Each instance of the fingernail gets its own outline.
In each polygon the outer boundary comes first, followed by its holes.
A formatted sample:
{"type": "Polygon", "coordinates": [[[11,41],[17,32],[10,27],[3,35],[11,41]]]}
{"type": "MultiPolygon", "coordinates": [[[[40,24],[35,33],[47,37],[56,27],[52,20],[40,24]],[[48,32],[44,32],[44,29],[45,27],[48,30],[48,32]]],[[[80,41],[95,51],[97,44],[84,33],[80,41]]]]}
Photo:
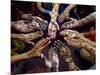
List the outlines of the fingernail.
{"type": "Polygon", "coordinates": [[[57,42],[56,40],[55,43],[57,42]]]}
{"type": "Polygon", "coordinates": [[[51,43],[51,41],[48,42],[51,43]]]}
{"type": "Polygon", "coordinates": [[[63,38],[66,40],[66,37],[63,38]]]}
{"type": "Polygon", "coordinates": [[[59,41],[61,40],[56,40],[59,41]]]}

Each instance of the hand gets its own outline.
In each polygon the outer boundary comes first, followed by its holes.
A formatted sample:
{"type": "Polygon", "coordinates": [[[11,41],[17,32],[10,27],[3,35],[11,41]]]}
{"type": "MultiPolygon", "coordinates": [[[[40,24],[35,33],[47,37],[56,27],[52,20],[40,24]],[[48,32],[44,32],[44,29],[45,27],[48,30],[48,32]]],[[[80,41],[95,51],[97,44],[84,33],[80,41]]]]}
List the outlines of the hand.
{"type": "Polygon", "coordinates": [[[81,36],[79,32],[73,30],[67,29],[65,29],[61,31],[60,34],[62,37],[63,35],[65,40],[68,44],[69,45],[77,47],[80,47],[81,46],[81,42],[80,38],[81,36]]]}
{"type": "Polygon", "coordinates": [[[58,55],[55,49],[51,46],[51,47],[48,53],[48,59],[51,63],[51,65],[54,69],[52,70],[57,71],[58,71],[59,67],[59,60],[58,55]]]}
{"type": "Polygon", "coordinates": [[[61,31],[60,34],[62,36],[64,36],[64,39],[68,44],[69,45],[76,47],[81,47],[81,40],[79,39],[81,36],[79,33],[79,32],[73,30],[67,29],[65,29],[61,31]]]}
{"type": "Polygon", "coordinates": [[[63,55],[63,57],[66,62],[70,62],[71,61],[67,59],[69,59],[70,56],[71,58],[71,53],[69,49],[64,43],[59,40],[57,40],[56,42],[55,40],[54,46],[56,47],[53,47],[57,50],[61,50],[59,51],[61,55],[62,57],[63,55]]]}
{"type": "Polygon", "coordinates": [[[79,26],[80,25],[78,20],[73,18],[69,18],[69,21],[62,24],[61,29],[62,29],[69,28],[67,29],[71,28],[75,28],[79,26]]]}
{"type": "Polygon", "coordinates": [[[77,38],[75,37],[79,38],[80,37],[80,33],[74,30],[69,29],[65,29],[61,31],[60,30],[60,35],[66,37],[77,38]]]}
{"type": "Polygon", "coordinates": [[[35,16],[34,16],[32,20],[32,24],[34,25],[35,29],[45,31],[47,28],[47,23],[44,22],[42,18],[35,16]]]}
{"type": "Polygon", "coordinates": [[[74,63],[68,63],[69,65],[69,70],[71,71],[75,71],[80,70],[74,63]]]}
{"type": "Polygon", "coordinates": [[[18,21],[11,22],[11,26],[17,30],[21,32],[25,32],[23,33],[34,31],[36,26],[33,26],[31,22],[31,21],[18,20],[18,21]]]}
{"type": "Polygon", "coordinates": [[[57,30],[59,30],[58,24],[55,22],[50,22],[48,29],[48,35],[49,35],[51,39],[55,39],[56,37],[57,30]]]}
{"type": "Polygon", "coordinates": [[[88,52],[94,56],[95,56],[95,49],[96,45],[95,47],[95,42],[89,40],[76,31],[74,30],[67,30],[67,28],[64,32],[60,32],[60,34],[66,34],[66,37],[65,35],[64,39],[68,44],[69,45],[76,47],[83,48],[88,51],[88,52]]]}
{"type": "Polygon", "coordinates": [[[61,24],[65,19],[68,20],[69,16],[69,12],[65,13],[63,12],[59,17],[58,19],[61,24]]]}
{"type": "Polygon", "coordinates": [[[21,17],[22,19],[27,20],[31,20],[32,18],[32,14],[31,13],[29,14],[23,14],[21,17]]]}
{"type": "Polygon", "coordinates": [[[32,18],[32,19],[27,21],[25,20],[20,20],[12,22],[11,21],[11,26],[17,30],[21,32],[28,33],[26,32],[31,32],[37,30],[42,30],[43,31],[44,29],[44,32],[47,28],[47,24],[43,21],[44,20],[39,17],[35,16],[33,17],[32,18]],[[31,22],[31,20],[32,20],[32,21],[31,22]]]}
{"type": "Polygon", "coordinates": [[[19,39],[26,42],[30,42],[30,41],[34,40],[43,36],[43,32],[41,31],[37,31],[35,32],[24,34],[19,34],[13,33],[11,34],[11,38],[14,38],[19,39]]]}
{"type": "Polygon", "coordinates": [[[11,62],[14,63],[15,63],[22,60],[28,59],[33,57],[40,56],[40,55],[43,51],[50,43],[52,41],[48,41],[51,40],[47,37],[48,38],[43,39],[45,38],[42,39],[38,42],[37,43],[32,49],[32,50],[21,54],[12,56],[11,58],[11,62]]]}
{"type": "Polygon", "coordinates": [[[70,49],[62,42],[58,40],[54,43],[54,44],[57,50],[58,48],[60,51],[61,56],[62,56],[65,61],[65,63],[66,61],[69,67],[69,70],[72,70],[70,71],[75,70],[79,70],[79,69],[74,63],[73,58],[72,60],[70,49]]]}
{"type": "Polygon", "coordinates": [[[38,41],[31,51],[30,50],[27,54],[31,57],[38,56],[40,56],[40,55],[43,51],[50,43],[52,41],[48,41],[51,39],[47,37],[47,38],[44,39],[43,37],[40,41],[38,41]]]}

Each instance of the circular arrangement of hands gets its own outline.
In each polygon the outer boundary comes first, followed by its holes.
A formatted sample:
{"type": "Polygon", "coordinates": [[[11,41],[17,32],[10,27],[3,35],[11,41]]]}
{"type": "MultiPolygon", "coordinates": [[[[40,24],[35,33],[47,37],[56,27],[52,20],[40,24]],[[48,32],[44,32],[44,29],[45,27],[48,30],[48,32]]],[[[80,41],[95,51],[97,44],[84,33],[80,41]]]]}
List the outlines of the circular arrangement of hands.
{"type": "Polygon", "coordinates": [[[59,60],[57,52],[58,51],[68,65],[69,66],[69,70],[80,70],[75,64],[72,57],[69,47],[64,43],[58,39],[53,43],[54,47],[51,46],[48,54],[48,58],[45,56],[44,56],[42,52],[49,46],[52,41],[52,39],[55,39],[58,31],[58,33],[59,35],[63,37],[63,38],[67,44],[73,47],[81,48],[80,52],[81,52],[83,48],[84,50],[87,54],[85,57],[88,58],[87,60],[95,64],[95,46],[96,48],[95,42],[92,41],[84,37],[84,34],[80,33],[77,31],[71,29],[71,28],[80,27],[80,20],[75,20],[77,19],[71,18],[69,16],[69,12],[66,13],[68,13],[67,16],[64,12],[64,14],[59,16],[59,18],[58,18],[60,22],[63,22],[65,18],[69,21],[62,24],[60,28],[57,22],[56,22],[58,11],[59,5],[57,4],[55,4],[52,10],[52,12],[50,12],[51,20],[48,27],[47,26],[48,24],[44,22],[44,20],[38,17],[34,16],[34,17],[30,14],[26,14],[22,15],[22,19],[24,20],[20,20],[13,22],[11,22],[11,27],[14,28],[19,31],[23,33],[20,34],[14,33],[11,34],[11,38],[18,39],[19,39],[27,43],[31,43],[33,46],[33,47],[30,51],[20,54],[11,56],[11,62],[14,63],[15,63],[22,60],[28,59],[33,57],[40,56],[40,57],[45,59],[45,62],[48,67],[51,68],[53,67],[54,72],[55,71],[59,71],[59,60]],[[48,31],[48,36],[46,37],[44,37],[44,33],[47,29],[48,31]],[[39,40],[36,44],[32,41],[34,41],[39,38],[41,38],[42,36],[43,38],[39,40]]]}

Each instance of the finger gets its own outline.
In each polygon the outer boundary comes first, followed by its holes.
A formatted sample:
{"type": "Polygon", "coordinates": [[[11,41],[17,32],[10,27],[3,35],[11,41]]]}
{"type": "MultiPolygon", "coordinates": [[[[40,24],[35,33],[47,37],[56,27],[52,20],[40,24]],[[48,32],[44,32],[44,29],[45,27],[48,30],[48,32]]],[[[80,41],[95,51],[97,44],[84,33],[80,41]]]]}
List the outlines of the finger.
{"type": "Polygon", "coordinates": [[[60,43],[61,46],[64,47],[65,47],[65,44],[59,40],[57,40],[59,44],[60,43]]]}
{"type": "Polygon", "coordinates": [[[63,29],[68,28],[66,29],[71,28],[73,28],[69,25],[72,24],[72,21],[68,21],[68,22],[63,23],[61,27],[63,29]]]}
{"type": "Polygon", "coordinates": [[[69,44],[67,45],[72,45],[72,42],[70,41],[71,39],[67,37],[64,37],[64,40],[69,44]]]}
{"type": "Polygon", "coordinates": [[[64,38],[68,45],[76,47],[80,47],[80,42],[79,42],[76,40],[72,38],[66,37],[64,37],[64,38]]]}
{"type": "Polygon", "coordinates": [[[39,46],[40,47],[44,46],[49,40],[47,39],[43,39],[45,40],[41,42],[39,46]]]}
{"type": "Polygon", "coordinates": [[[27,41],[27,43],[32,44],[34,47],[35,43],[33,42],[27,41]]]}
{"type": "Polygon", "coordinates": [[[41,53],[40,56],[42,58],[46,57],[44,55],[44,54],[41,53]]]}
{"type": "Polygon", "coordinates": [[[60,31],[60,35],[63,36],[68,36],[69,32],[68,34],[67,29],[63,29],[65,30],[60,31]]]}
{"type": "Polygon", "coordinates": [[[67,28],[68,23],[66,22],[62,24],[61,29],[67,28]]]}
{"type": "Polygon", "coordinates": [[[60,49],[61,50],[62,49],[60,45],[56,43],[58,42],[55,42],[54,44],[54,45],[56,49],[60,49]]]}
{"type": "Polygon", "coordinates": [[[39,56],[42,52],[44,49],[45,48],[52,42],[50,40],[48,43],[43,46],[38,48],[33,48],[30,52],[29,50],[28,55],[32,57],[37,56],[39,56]]]}
{"type": "Polygon", "coordinates": [[[62,23],[63,22],[61,18],[58,19],[59,23],[62,23]]]}
{"type": "Polygon", "coordinates": [[[44,38],[43,38],[37,42],[35,46],[36,46],[40,45],[43,40],[44,42],[44,38]]]}
{"type": "Polygon", "coordinates": [[[55,51],[57,51],[52,45],[51,48],[54,52],[54,53],[58,53],[55,51]]]}
{"type": "Polygon", "coordinates": [[[37,51],[41,53],[51,42],[52,41],[48,41],[46,44],[39,48],[37,48],[39,49],[35,51],[37,52],[37,51]]]}
{"type": "Polygon", "coordinates": [[[61,44],[57,41],[55,41],[55,44],[59,46],[61,48],[62,47],[61,44]]]}

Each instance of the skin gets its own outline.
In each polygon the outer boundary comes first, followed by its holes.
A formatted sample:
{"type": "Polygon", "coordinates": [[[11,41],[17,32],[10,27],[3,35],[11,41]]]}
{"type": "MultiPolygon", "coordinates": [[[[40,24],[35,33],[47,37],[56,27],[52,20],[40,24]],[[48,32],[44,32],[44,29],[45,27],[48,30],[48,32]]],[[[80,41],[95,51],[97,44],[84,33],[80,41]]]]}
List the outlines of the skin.
{"type": "Polygon", "coordinates": [[[65,28],[69,29],[70,28],[74,28],[78,26],[79,26],[79,21],[78,20],[73,18],[69,18],[69,21],[64,23],[61,25],[61,29],[65,29],[65,28]]]}
{"type": "Polygon", "coordinates": [[[21,32],[25,32],[23,33],[34,31],[35,29],[34,25],[32,25],[32,24],[31,21],[17,20],[19,21],[15,21],[11,22],[11,27],[16,29],[17,30],[21,32]],[[30,22],[31,24],[31,25],[28,25],[24,22],[30,22]]]}
{"type": "Polygon", "coordinates": [[[33,18],[32,14],[30,13],[28,14],[24,14],[20,17],[24,20],[29,20],[33,18]]]}
{"type": "Polygon", "coordinates": [[[82,35],[88,39],[92,41],[96,42],[96,29],[93,27],[91,27],[89,31],[80,33],[82,35]]]}
{"type": "Polygon", "coordinates": [[[71,71],[75,70],[79,70],[79,69],[75,64],[72,58],[70,50],[64,43],[58,40],[56,42],[55,40],[54,46],[55,44],[55,48],[60,50],[60,53],[63,58],[68,65],[69,67],[70,72],[71,71]]]}
{"type": "Polygon", "coordinates": [[[97,63],[96,62],[96,60],[94,56],[92,55],[86,50],[82,48],[78,51],[80,52],[80,56],[86,60],[92,63],[93,64],[97,63]]]}
{"type": "Polygon", "coordinates": [[[50,40],[48,37],[44,39],[43,37],[40,41],[38,41],[34,47],[33,46],[32,50],[29,51],[18,55],[11,56],[11,63],[15,63],[23,60],[29,59],[33,57],[40,56],[40,54],[44,51],[42,50],[46,50],[44,49],[49,45],[51,41],[48,40],[50,40]]]}
{"type": "Polygon", "coordinates": [[[11,27],[19,31],[24,33],[31,32],[36,30],[40,30],[45,31],[47,27],[47,25],[40,17],[34,16],[34,17],[28,14],[23,14],[22,17],[24,20],[19,20],[11,22],[11,27]]]}
{"type": "MultiPolygon", "coordinates": [[[[53,9],[51,13],[50,11],[49,14],[51,17],[51,21],[48,27],[48,34],[50,37],[49,39],[48,37],[44,39],[44,38],[42,39],[38,42],[36,44],[31,50],[25,53],[24,53],[17,55],[11,56],[11,62],[14,63],[18,62],[22,60],[24,60],[32,58],[32,57],[41,56],[42,53],[45,49],[50,43],[52,41],[48,41],[51,39],[55,39],[56,38],[56,34],[59,29],[59,27],[56,21],[58,14],[59,5],[57,4],[55,4],[53,9]]],[[[45,56],[44,58],[45,58],[46,65],[51,68],[54,65],[54,67],[56,67],[55,71],[58,71],[59,67],[58,68],[59,64],[59,59],[57,55],[53,50],[59,50],[57,49],[61,50],[59,51],[61,55],[68,65],[69,66],[69,70],[71,71],[75,70],[79,70],[79,69],[75,64],[71,56],[71,53],[69,48],[62,42],[58,40],[56,42],[55,40],[54,46],[56,47],[50,49],[52,50],[47,54],[49,55],[48,60],[45,56]],[[54,62],[58,65],[55,65],[53,63],[54,62]]],[[[64,37],[64,39],[69,45],[77,47],[80,47],[86,51],[90,54],[90,58],[92,54],[93,59],[95,56],[95,43],[83,37],[83,35],[81,35],[76,31],[69,30],[65,30],[60,32],[60,35],[64,37]],[[85,44],[82,44],[83,43],[85,44]],[[90,51],[91,50],[93,51],[90,51]]],[[[46,28],[42,19],[38,17],[34,17],[30,14],[25,14],[21,17],[25,20],[15,21],[18,23],[13,22],[12,21],[11,26],[17,30],[21,31],[19,32],[25,32],[23,33],[34,31],[35,29],[44,30],[46,29],[44,28],[46,28]],[[23,22],[26,20],[30,21],[33,25],[31,27],[27,27],[29,26],[23,22]],[[31,21],[32,20],[34,21],[31,21]]],[[[82,22],[83,20],[85,23],[85,19],[79,20],[81,21],[74,19],[75,18],[69,18],[69,15],[70,9],[69,11],[67,7],[63,14],[61,14],[59,18],[62,23],[66,17],[67,20],[68,18],[70,19],[70,21],[68,22],[63,24],[61,28],[73,28],[81,26],[82,22]]],[[[40,32],[36,32],[36,33],[20,34],[12,34],[12,38],[17,38],[26,42],[31,42],[31,41],[43,36],[44,35],[40,32]],[[34,34],[35,37],[30,36],[32,35],[34,34]]],[[[43,10],[45,9],[41,10],[43,12],[46,10],[43,10]]],[[[72,9],[71,6],[70,8],[72,9]]]]}
{"type": "Polygon", "coordinates": [[[53,47],[50,48],[52,49],[50,49],[48,54],[48,58],[52,65],[53,68],[54,66],[54,71],[57,71],[55,72],[59,71],[59,59],[57,53],[53,47]]]}
{"type": "Polygon", "coordinates": [[[56,25],[57,24],[51,23],[50,22],[48,29],[48,34],[52,40],[53,39],[56,38],[56,35],[58,28],[56,25]]]}
{"type": "Polygon", "coordinates": [[[63,23],[61,27],[61,29],[68,28],[66,29],[73,28],[78,28],[88,24],[89,25],[90,24],[94,24],[96,19],[95,17],[90,14],[90,15],[87,16],[79,20],[77,20],[73,18],[72,19],[74,20],[67,22],[63,23]]]}
{"type": "Polygon", "coordinates": [[[49,35],[51,39],[55,39],[56,37],[57,29],[58,31],[59,27],[56,21],[58,13],[59,5],[60,4],[54,4],[54,6],[51,13],[50,14],[51,18],[51,22],[49,23],[48,30],[48,35],[49,35]]]}
{"type": "Polygon", "coordinates": [[[44,57],[44,54],[41,54],[41,58],[44,58],[45,59],[45,63],[46,65],[50,70],[52,67],[54,72],[58,72],[59,70],[59,59],[57,53],[53,47],[51,45],[51,49],[50,47],[48,54],[48,59],[45,55],[44,57]]]}
{"type": "Polygon", "coordinates": [[[16,39],[13,39],[12,41],[15,47],[11,49],[11,55],[15,55],[18,54],[17,51],[20,51],[25,48],[24,42],[16,39]]]}
{"type": "Polygon", "coordinates": [[[74,4],[70,4],[69,6],[65,8],[65,9],[59,17],[58,19],[60,23],[61,22],[62,23],[65,19],[68,20],[70,11],[76,7],[76,5],[74,4]]]}
{"type": "Polygon", "coordinates": [[[43,32],[39,31],[36,31],[36,32],[24,34],[19,34],[13,33],[11,34],[11,38],[18,39],[19,39],[26,42],[32,42],[30,41],[35,40],[43,36],[43,32]]]}
{"type": "MultiPolygon", "coordinates": [[[[76,47],[81,48],[87,51],[91,56],[91,57],[95,58],[96,56],[96,46],[95,42],[92,41],[88,39],[83,36],[78,32],[74,30],[72,30],[66,29],[62,31],[61,30],[60,35],[64,36],[64,40],[68,43],[68,45],[76,47]]],[[[93,59],[94,61],[96,60],[94,59],[93,59]]]]}
{"type": "Polygon", "coordinates": [[[96,55],[95,57],[95,52],[96,48],[95,50],[96,46],[95,42],[92,41],[87,39],[88,38],[85,38],[86,35],[90,35],[90,33],[94,33],[94,30],[90,31],[87,33],[77,33],[79,32],[72,30],[68,30],[66,29],[60,32],[60,34],[64,36],[65,41],[71,46],[77,47],[80,48],[79,53],[80,51],[80,56],[85,59],[89,61],[94,64],[95,64],[95,59],[96,55]]]}
{"type": "Polygon", "coordinates": [[[50,14],[50,11],[47,10],[42,7],[42,3],[40,2],[38,2],[37,5],[38,10],[42,12],[42,13],[46,13],[50,14]]]}

